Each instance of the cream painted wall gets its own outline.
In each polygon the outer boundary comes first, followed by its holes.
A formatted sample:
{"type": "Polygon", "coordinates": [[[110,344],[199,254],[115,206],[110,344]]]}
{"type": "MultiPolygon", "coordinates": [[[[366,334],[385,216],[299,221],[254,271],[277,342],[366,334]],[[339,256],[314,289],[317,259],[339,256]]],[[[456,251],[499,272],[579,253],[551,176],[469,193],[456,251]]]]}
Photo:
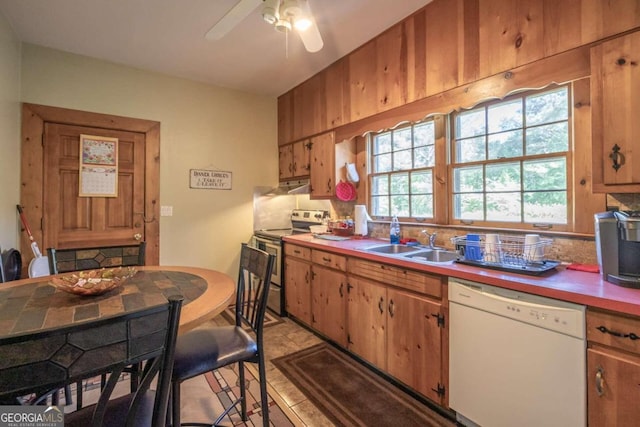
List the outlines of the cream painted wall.
{"type": "Polygon", "coordinates": [[[19,201],[20,151],[20,44],[3,15],[0,13],[0,248],[5,249],[16,247],[18,243],[20,230],[15,206],[19,201]]]}
{"type": "Polygon", "coordinates": [[[24,43],[22,50],[22,101],[39,104],[153,120],[161,122],[161,156],[160,205],[173,206],[173,216],[160,218],[160,265],[187,265],[218,269],[236,276],[240,244],[249,240],[252,233],[252,206],[254,186],[275,185],[278,180],[277,125],[277,102],[275,98],[259,96],[158,74],[24,43]],[[201,169],[213,168],[233,172],[232,191],[189,189],[189,169],[201,169]]]}

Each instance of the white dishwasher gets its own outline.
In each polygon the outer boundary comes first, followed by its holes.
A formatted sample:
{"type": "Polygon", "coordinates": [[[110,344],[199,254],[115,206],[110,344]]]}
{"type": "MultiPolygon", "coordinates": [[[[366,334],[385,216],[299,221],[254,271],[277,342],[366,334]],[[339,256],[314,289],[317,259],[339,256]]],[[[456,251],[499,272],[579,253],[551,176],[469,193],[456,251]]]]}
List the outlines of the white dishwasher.
{"type": "Polygon", "coordinates": [[[459,422],[466,426],[503,427],[552,427],[581,427],[586,425],[586,363],[585,310],[584,306],[457,279],[449,279],[450,327],[449,405],[456,411],[459,422]]]}

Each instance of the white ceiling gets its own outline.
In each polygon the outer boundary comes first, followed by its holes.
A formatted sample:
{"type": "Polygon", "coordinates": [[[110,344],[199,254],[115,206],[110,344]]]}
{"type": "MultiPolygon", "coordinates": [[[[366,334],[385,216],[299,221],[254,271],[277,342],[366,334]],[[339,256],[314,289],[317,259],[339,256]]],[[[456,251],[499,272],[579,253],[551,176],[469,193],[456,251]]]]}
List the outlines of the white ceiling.
{"type": "Polygon", "coordinates": [[[278,32],[262,20],[260,7],[219,41],[206,41],[203,35],[239,0],[0,0],[0,11],[6,18],[21,41],[171,75],[250,92],[276,96],[287,91],[430,2],[429,0],[310,0],[311,8],[324,41],[324,48],[315,54],[306,52],[297,34],[289,34],[287,55],[285,35],[278,32]]]}

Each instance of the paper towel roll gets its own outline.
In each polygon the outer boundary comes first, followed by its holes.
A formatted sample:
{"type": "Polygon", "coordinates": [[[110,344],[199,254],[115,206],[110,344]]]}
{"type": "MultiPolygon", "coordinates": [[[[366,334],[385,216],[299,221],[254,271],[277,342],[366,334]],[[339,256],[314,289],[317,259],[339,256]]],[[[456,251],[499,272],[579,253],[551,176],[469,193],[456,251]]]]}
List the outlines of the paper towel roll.
{"type": "Polygon", "coordinates": [[[357,235],[361,235],[365,236],[368,235],[368,224],[367,222],[371,219],[367,212],[365,205],[355,205],[354,210],[354,226],[355,228],[354,233],[357,235]]]}

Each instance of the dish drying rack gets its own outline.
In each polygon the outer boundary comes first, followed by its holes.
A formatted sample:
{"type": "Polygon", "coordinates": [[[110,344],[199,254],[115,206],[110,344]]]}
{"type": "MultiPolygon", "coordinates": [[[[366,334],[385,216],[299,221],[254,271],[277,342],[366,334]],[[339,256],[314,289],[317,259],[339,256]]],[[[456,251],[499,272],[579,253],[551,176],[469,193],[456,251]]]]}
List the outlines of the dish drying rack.
{"type": "Polygon", "coordinates": [[[552,244],[553,239],[540,237],[536,243],[526,243],[524,236],[499,235],[499,241],[495,243],[486,241],[486,235],[479,234],[479,240],[468,240],[466,236],[457,236],[450,239],[452,243],[462,256],[457,262],[465,264],[505,271],[534,275],[539,275],[558,266],[560,262],[545,259],[544,254],[546,248],[552,244]],[[469,247],[475,250],[474,256],[469,256],[469,247]]]}

